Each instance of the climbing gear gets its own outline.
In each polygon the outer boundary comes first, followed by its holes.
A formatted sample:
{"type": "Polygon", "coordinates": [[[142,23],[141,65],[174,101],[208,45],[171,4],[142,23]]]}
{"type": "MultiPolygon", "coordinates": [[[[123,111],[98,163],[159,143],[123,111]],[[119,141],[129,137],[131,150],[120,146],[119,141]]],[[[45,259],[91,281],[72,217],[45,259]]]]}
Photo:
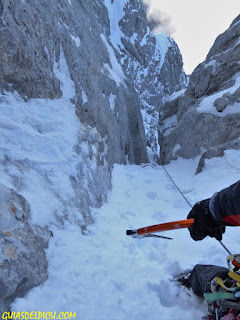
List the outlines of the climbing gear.
{"type": "MultiPolygon", "coordinates": [[[[177,229],[188,228],[194,223],[194,219],[187,219],[185,220],[175,221],[166,223],[149,226],[133,230],[126,230],[126,235],[131,236],[135,238],[154,237],[157,237],[167,239],[173,239],[168,237],[158,236],[151,233],[158,232],[167,231],[177,229]]],[[[227,252],[230,256],[232,254],[231,253],[227,248],[222,242],[223,241],[218,241],[221,245],[227,252]]]]}
{"type": "MultiPolygon", "coordinates": [[[[215,233],[210,235],[214,236],[229,255],[227,261],[229,268],[228,279],[224,280],[217,276],[211,283],[211,292],[204,293],[204,297],[208,304],[209,315],[203,319],[214,320],[240,320],[240,255],[232,255],[226,246],[222,242],[220,233],[222,234],[225,230],[221,229],[219,234],[215,233]]],[[[159,237],[163,238],[162,236],[158,236],[152,233],[184,228],[190,228],[194,223],[194,216],[193,216],[186,220],[175,221],[141,228],[132,230],[126,230],[126,234],[135,238],[154,237],[159,237]]],[[[181,191],[169,174],[164,166],[163,167],[172,182],[183,197],[192,209],[194,208],[181,191]]],[[[181,283],[189,286],[189,281],[188,277],[179,278],[181,283]]]]}
{"type": "Polygon", "coordinates": [[[188,220],[183,220],[170,222],[166,223],[149,226],[141,228],[134,230],[126,230],[126,235],[130,235],[134,237],[143,236],[149,236],[149,234],[156,232],[160,232],[164,231],[177,229],[186,228],[190,226],[194,223],[194,220],[192,219],[186,219],[188,220]]]}
{"type": "Polygon", "coordinates": [[[234,272],[234,267],[239,268],[240,268],[240,254],[233,254],[229,253],[231,254],[227,257],[227,262],[229,270],[230,271],[234,272]]]}
{"type": "Polygon", "coordinates": [[[215,320],[221,319],[224,320],[240,320],[240,254],[232,254],[227,257],[227,263],[229,271],[228,274],[228,278],[224,279],[219,277],[215,277],[211,282],[211,292],[204,293],[204,298],[208,303],[208,310],[209,312],[208,319],[215,320]],[[221,318],[218,316],[221,315],[221,318]]]}

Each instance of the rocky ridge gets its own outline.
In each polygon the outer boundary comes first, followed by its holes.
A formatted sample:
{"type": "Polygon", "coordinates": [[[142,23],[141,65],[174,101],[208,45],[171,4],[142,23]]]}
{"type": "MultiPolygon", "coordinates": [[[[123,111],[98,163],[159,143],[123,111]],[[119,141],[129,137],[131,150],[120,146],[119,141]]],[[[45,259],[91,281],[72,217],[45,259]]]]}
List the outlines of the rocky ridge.
{"type": "Polygon", "coordinates": [[[160,158],[160,162],[164,164],[177,157],[190,158],[201,155],[197,172],[200,172],[204,163],[204,159],[223,155],[224,150],[231,148],[239,148],[240,124],[240,32],[240,16],[238,16],[224,33],[218,36],[213,46],[210,50],[205,61],[196,68],[190,77],[189,83],[186,90],[174,94],[161,106],[159,120],[160,120],[159,143],[161,149],[160,158]]]}

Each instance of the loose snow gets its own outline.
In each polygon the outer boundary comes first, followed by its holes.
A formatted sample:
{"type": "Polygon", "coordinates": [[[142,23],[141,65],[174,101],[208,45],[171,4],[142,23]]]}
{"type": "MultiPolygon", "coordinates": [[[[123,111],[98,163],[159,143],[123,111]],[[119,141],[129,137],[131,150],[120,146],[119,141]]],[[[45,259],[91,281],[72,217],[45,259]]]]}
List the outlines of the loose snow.
{"type": "MultiPolygon", "coordinates": [[[[161,166],[155,165],[115,165],[113,172],[113,188],[108,197],[108,203],[98,210],[92,210],[95,217],[95,224],[88,227],[84,236],[76,225],[71,225],[66,221],[64,228],[60,230],[53,228],[53,237],[47,250],[47,255],[49,263],[48,274],[48,279],[42,286],[32,289],[25,297],[16,299],[12,306],[12,311],[33,311],[31,310],[66,312],[76,312],[77,319],[95,320],[116,319],[175,319],[200,319],[207,309],[206,303],[202,301],[187,290],[178,287],[171,281],[173,276],[186,269],[191,269],[195,264],[200,263],[225,265],[226,253],[215,239],[208,238],[199,242],[194,242],[186,229],[166,232],[162,235],[171,236],[174,240],[153,239],[149,238],[137,239],[125,235],[125,230],[170,221],[185,219],[190,207],[176,189],[161,166]]],[[[166,168],[187,198],[193,205],[196,201],[209,197],[215,192],[235,182],[239,177],[240,165],[239,161],[240,151],[226,151],[224,157],[206,160],[206,168],[198,176],[194,175],[199,158],[187,160],[179,159],[170,163],[166,168]]],[[[229,227],[224,236],[223,242],[234,252],[239,252],[239,229],[229,227]]]]}

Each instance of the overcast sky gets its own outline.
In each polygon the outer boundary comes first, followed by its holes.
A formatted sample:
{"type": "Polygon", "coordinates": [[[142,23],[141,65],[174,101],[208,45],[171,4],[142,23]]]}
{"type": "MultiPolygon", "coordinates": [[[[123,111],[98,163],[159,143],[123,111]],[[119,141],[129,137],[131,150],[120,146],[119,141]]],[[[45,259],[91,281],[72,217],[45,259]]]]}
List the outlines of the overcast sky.
{"type": "Polygon", "coordinates": [[[186,73],[189,75],[198,64],[205,60],[207,54],[214,42],[217,36],[228,28],[234,18],[240,14],[240,0],[158,0],[143,0],[150,4],[150,10],[156,14],[158,12],[164,24],[159,28],[166,33],[170,34],[174,39],[178,45],[182,54],[184,63],[184,68],[186,73]],[[160,12],[156,10],[157,8],[160,12]]]}

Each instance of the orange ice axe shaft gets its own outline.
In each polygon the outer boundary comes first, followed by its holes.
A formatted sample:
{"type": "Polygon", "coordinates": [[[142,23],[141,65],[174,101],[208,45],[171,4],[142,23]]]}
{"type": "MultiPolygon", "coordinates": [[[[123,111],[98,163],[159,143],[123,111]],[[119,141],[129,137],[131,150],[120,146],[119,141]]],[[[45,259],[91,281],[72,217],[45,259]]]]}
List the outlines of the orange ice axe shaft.
{"type": "Polygon", "coordinates": [[[134,230],[126,230],[126,234],[134,236],[135,235],[145,235],[157,232],[161,232],[164,231],[177,229],[188,228],[194,223],[194,219],[186,219],[188,220],[183,220],[170,222],[166,223],[149,226],[141,228],[134,230]]]}
{"type": "MultiPolygon", "coordinates": [[[[187,219],[185,220],[175,221],[166,223],[149,226],[141,228],[134,230],[126,230],[126,234],[131,236],[134,237],[142,237],[146,236],[153,237],[158,237],[167,239],[171,239],[173,238],[163,237],[164,236],[151,235],[152,233],[164,231],[177,229],[188,228],[193,225],[194,221],[194,219],[187,219]]],[[[232,254],[231,253],[227,247],[221,242],[223,241],[218,241],[221,245],[227,252],[230,256],[232,254]]],[[[234,260],[233,263],[236,266],[240,268],[240,264],[234,260]]]]}

